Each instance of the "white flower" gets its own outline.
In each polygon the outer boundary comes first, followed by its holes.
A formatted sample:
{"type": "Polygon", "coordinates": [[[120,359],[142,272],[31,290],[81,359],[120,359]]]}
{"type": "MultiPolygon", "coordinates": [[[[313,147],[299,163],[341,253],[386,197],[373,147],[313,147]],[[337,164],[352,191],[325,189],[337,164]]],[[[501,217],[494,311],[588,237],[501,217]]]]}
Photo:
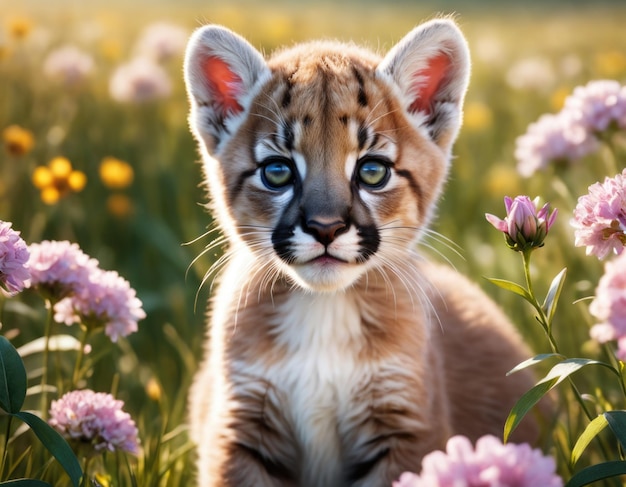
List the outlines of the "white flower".
{"type": "Polygon", "coordinates": [[[67,86],[74,86],[79,84],[85,80],[92,72],[94,68],[94,62],[91,56],[75,46],[67,45],[51,52],[44,61],[43,69],[45,74],[50,78],[58,80],[67,86]]]}
{"type": "Polygon", "coordinates": [[[164,22],[160,22],[149,25],[145,30],[136,45],[136,50],[138,54],[148,57],[158,62],[164,61],[183,53],[188,39],[188,34],[186,30],[176,25],[164,22]]]}
{"type": "Polygon", "coordinates": [[[139,103],[164,98],[170,95],[172,89],[170,80],[166,72],[152,60],[142,57],[133,60],[118,67],[111,78],[109,87],[110,93],[113,99],[120,102],[132,102],[139,103]]]}

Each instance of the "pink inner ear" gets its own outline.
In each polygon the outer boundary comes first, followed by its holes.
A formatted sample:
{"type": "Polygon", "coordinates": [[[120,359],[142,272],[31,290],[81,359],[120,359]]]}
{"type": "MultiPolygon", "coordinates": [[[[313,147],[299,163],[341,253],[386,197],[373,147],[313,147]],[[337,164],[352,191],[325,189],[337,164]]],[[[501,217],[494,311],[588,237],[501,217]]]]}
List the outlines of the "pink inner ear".
{"type": "Polygon", "coordinates": [[[237,99],[241,94],[242,83],[242,79],[232,71],[226,62],[217,57],[207,57],[202,67],[212,95],[217,104],[223,108],[224,112],[238,113],[243,110],[237,99]]]}
{"type": "Polygon", "coordinates": [[[416,93],[417,97],[410,107],[410,111],[423,111],[427,113],[431,112],[432,99],[439,89],[443,80],[448,72],[451,64],[450,58],[445,54],[442,53],[428,60],[428,66],[414,74],[414,81],[420,83],[416,93]]]}

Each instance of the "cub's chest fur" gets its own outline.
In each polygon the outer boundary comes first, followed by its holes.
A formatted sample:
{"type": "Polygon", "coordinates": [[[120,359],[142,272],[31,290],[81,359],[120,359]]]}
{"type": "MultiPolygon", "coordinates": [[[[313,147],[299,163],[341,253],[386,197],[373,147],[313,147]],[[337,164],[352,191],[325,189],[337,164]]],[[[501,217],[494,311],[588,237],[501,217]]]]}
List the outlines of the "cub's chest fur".
{"type": "Polygon", "coordinates": [[[264,380],[272,384],[283,398],[279,406],[293,428],[294,442],[302,452],[301,459],[303,473],[323,485],[340,485],[342,446],[338,427],[350,417],[358,406],[359,390],[371,380],[372,367],[377,366],[363,361],[358,355],[364,344],[358,303],[351,297],[342,293],[338,295],[328,294],[314,297],[296,292],[278,310],[275,326],[275,344],[282,358],[267,364],[261,356],[258,363],[246,364],[264,380]]]}
{"type": "Polygon", "coordinates": [[[212,305],[205,359],[197,375],[190,396],[191,433],[198,446],[198,476],[201,487],[228,486],[376,487],[391,484],[404,470],[418,471],[423,455],[444,445],[450,434],[464,434],[474,439],[483,434],[499,434],[511,404],[532,384],[526,371],[507,379],[505,373],[528,354],[515,330],[488,298],[454,271],[427,264],[416,248],[427,229],[448,170],[452,145],[460,127],[463,100],[469,79],[469,55],[465,40],[452,20],[434,20],[414,29],[383,57],[353,45],[323,42],[295,46],[266,59],[245,40],[222,26],[201,27],[189,41],[185,64],[185,76],[191,105],[190,126],[198,141],[213,214],[228,244],[212,305]]]}

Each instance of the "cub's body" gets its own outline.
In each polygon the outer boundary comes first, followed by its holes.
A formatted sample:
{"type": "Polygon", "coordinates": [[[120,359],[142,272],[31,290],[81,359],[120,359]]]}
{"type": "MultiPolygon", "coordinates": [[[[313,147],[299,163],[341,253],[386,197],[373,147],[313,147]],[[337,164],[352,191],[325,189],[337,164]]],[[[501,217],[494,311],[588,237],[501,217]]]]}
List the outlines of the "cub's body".
{"type": "MultiPolygon", "coordinates": [[[[192,432],[198,447],[200,486],[387,486],[405,470],[418,471],[424,454],[444,446],[451,434],[463,434],[473,439],[485,434],[500,434],[509,408],[532,383],[523,372],[506,378],[505,374],[528,353],[506,318],[480,290],[450,269],[425,262],[415,248],[426,228],[448,168],[451,146],[458,130],[469,68],[466,44],[452,21],[439,20],[417,28],[382,60],[368,51],[342,44],[316,43],[295,47],[266,61],[245,40],[220,27],[200,29],[190,43],[186,63],[186,77],[192,105],[191,125],[200,143],[213,210],[230,245],[213,301],[206,358],[190,395],[192,432]]],[[[521,432],[524,439],[535,435],[531,424],[521,432]]]]}

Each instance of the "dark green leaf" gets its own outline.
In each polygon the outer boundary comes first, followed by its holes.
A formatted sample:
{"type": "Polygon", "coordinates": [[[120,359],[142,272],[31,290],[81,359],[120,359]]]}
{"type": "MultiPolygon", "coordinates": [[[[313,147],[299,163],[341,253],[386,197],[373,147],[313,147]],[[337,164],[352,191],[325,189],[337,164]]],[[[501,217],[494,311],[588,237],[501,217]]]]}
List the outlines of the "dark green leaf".
{"type": "Polygon", "coordinates": [[[33,431],[43,444],[63,467],[73,483],[74,487],[78,487],[83,473],[75,454],[62,436],[42,419],[28,412],[19,412],[14,415],[21,419],[30,426],[33,431]]]}
{"type": "Polygon", "coordinates": [[[604,415],[600,415],[589,423],[583,432],[579,437],[572,451],[570,460],[572,465],[576,464],[583,452],[589,444],[601,431],[605,429],[608,424],[607,420],[604,415]]]}
{"type": "Polygon", "coordinates": [[[14,480],[6,481],[0,483],[0,487],[52,487],[52,485],[46,482],[34,479],[18,479],[14,480]]]}
{"type": "Polygon", "coordinates": [[[0,335],[0,406],[9,413],[18,413],[21,409],[26,395],[27,383],[27,377],[25,368],[22,360],[17,351],[9,341],[4,337],[0,335]]]}
{"type": "Polygon", "coordinates": [[[626,461],[611,461],[586,468],[575,474],[567,483],[564,487],[581,487],[597,481],[621,475],[626,474],[626,461]]]}
{"type": "Polygon", "coordinates": [[[535,406],[539,400],[557,384],[559,378],[554,378],[545,382],[541,382],[532,388],[523,395],[514,406],[508,416],[504,428],[504,440],[507,441],[510,435],[519,424],[531,408],[535,406]]]}
{"type": "Polygon", "coordinates": [[[620,443],[623,449],[626,449],[626,411],[608,411],[604,413],[604,414],[609,426],[613,432],[620,443]]]}
{"type": "Polygon", "coordinates": [[[590,365],[601,365],[607,367],[614,372],[616,371],[608,364],[588,359],[576,358],[565,360],[555,365],[546,376],[522,396],[514,406],[511,411],[505,423],[504,432],[504,440],[507,441],[510,435],[528,412],[545,394],[572,374],[584,367],[590,365]]]}
{"type": "Polygon", "coordinates": [[[522,362],[515,367],[507,373],[507,376],[519,371],[537,364],[547,359],[552,358],[556,358],[565,359],[564,355],[553,353],[547,354],[540,354],[533,357],[522,362]]]}
{"type": "Polygon", "coordinates": [[[553,280],[549,289],[542,307],[549,323],[551,323],[554,315],[566,276],[567,268],[564,268],[553,280]]]}
{"type": "Polygon", "coordinates": [[[518,284],[511,281],[499,279],[491,278],[485,278],[490,282],[495,285],[501,288],[512,292],[521,296],[529,302],[533,303],[532,297],[526,289],[518,284]]]}

